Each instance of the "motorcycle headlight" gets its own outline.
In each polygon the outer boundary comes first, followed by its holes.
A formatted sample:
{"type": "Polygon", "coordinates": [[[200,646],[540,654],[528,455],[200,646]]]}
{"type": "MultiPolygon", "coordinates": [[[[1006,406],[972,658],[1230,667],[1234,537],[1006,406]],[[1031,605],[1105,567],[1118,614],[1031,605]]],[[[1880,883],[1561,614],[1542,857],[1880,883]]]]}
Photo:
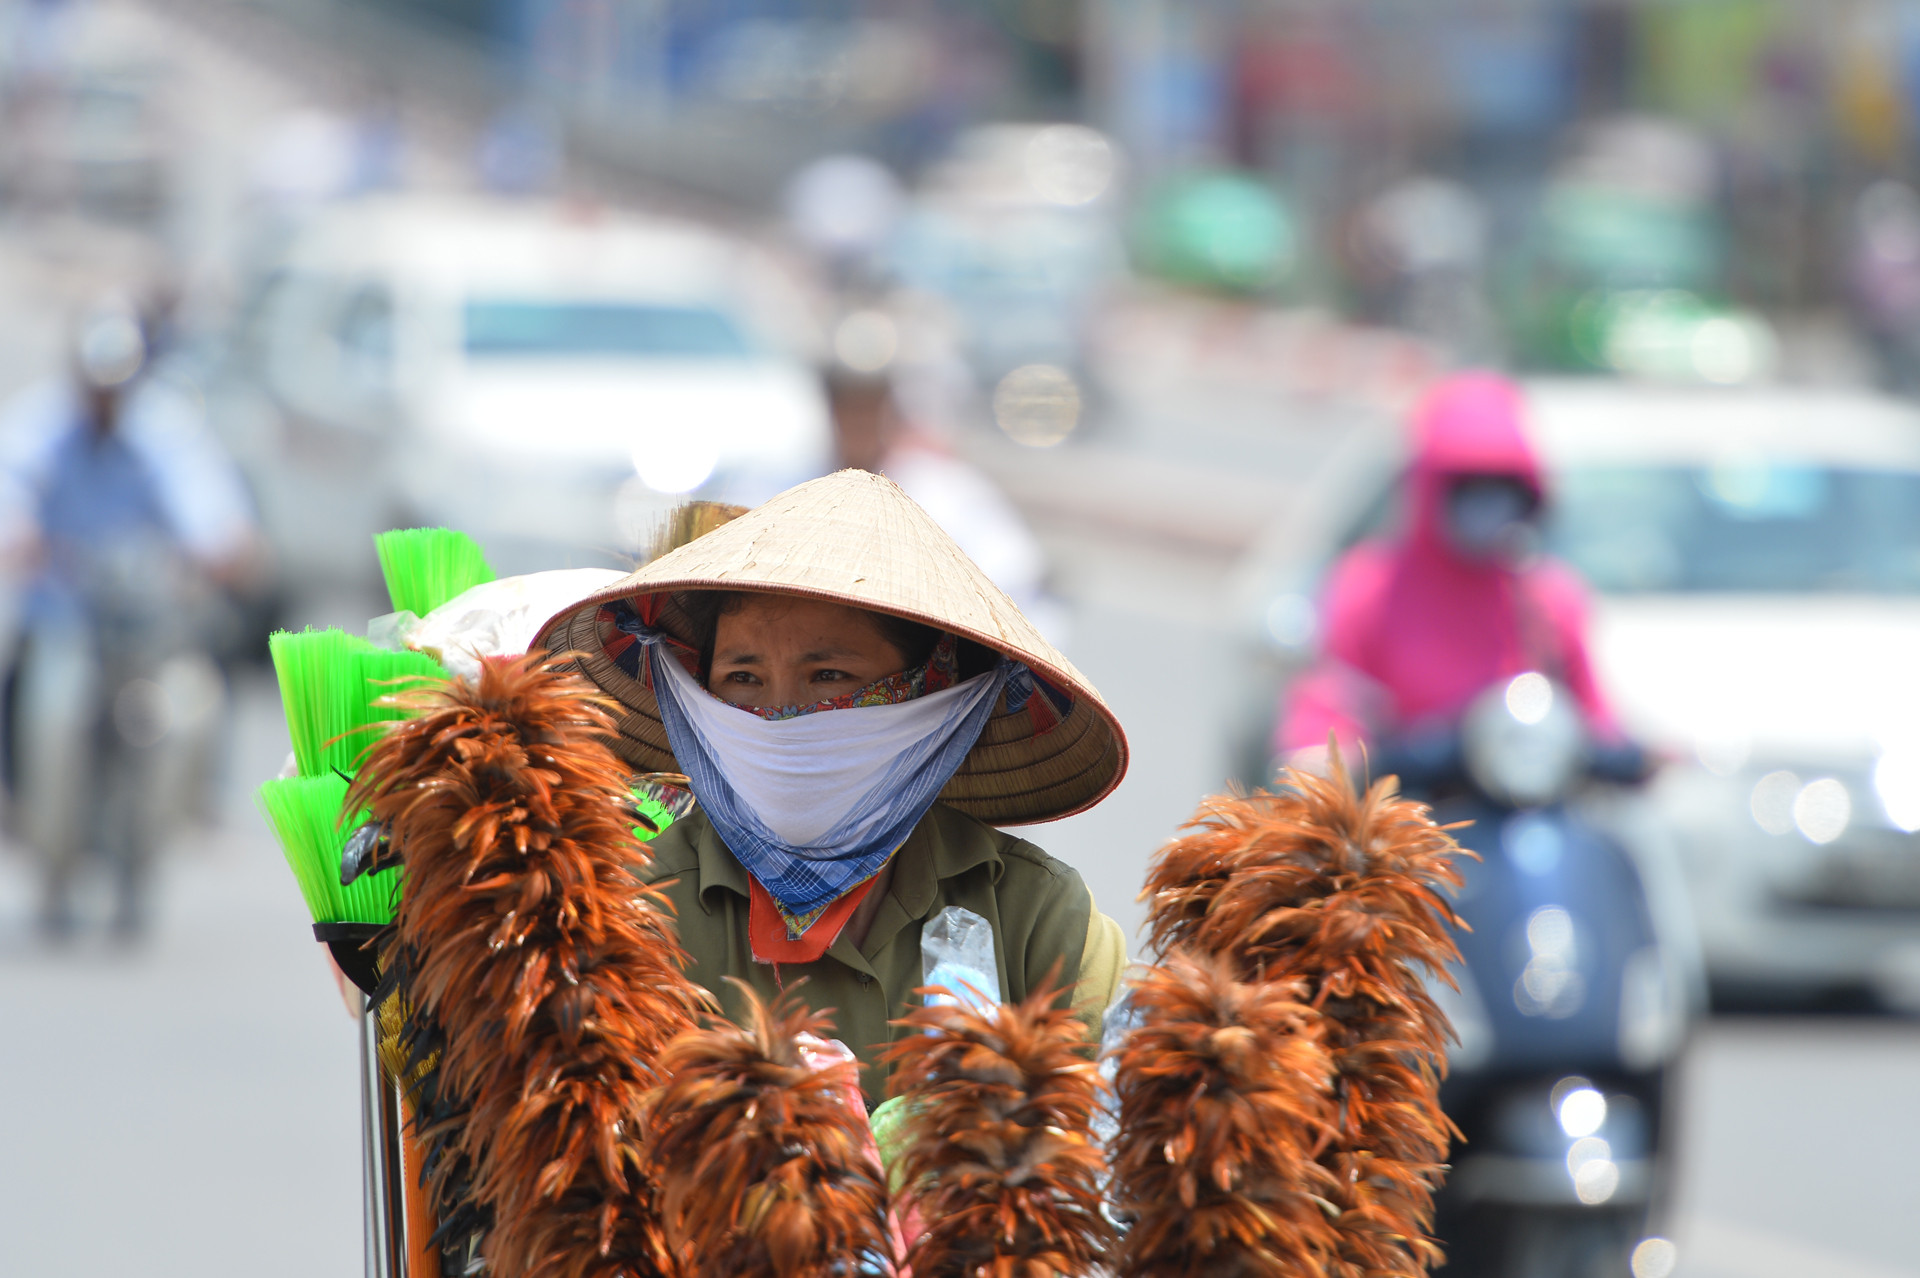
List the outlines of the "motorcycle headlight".
{"type": "Polygon", "coordinates": [[[1475,784],[1494,799],[1518,807],[1539,806],[1564,796],[1579,775],[1586,745],[1584,724],[1569,692],[1538,672],[1527,672],[1481,695],[1468,710],[1462,724],[1462,746],[1465,765],[1475,784]]]}

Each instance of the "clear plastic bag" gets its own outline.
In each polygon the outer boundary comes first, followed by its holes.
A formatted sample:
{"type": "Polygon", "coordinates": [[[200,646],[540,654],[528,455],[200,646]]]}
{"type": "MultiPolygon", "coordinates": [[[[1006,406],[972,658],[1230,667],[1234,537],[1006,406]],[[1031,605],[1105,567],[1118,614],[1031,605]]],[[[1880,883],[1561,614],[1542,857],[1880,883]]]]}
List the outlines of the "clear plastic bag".
{"type": "Polygon", "coordinates": [[[1130,986],[1124,984],[1119,995],[1103,1014],[1099,1062],[1099,1072],[1106,1089],[1092,1118],[1092,1132],[1097,1143],[1109,1147],[1119,1132],[1117,1096],[1114,1090],[1117,1075],[1118,1053],[1131,1033],[1143,1023],[1143,1018],[1134,1002],[1130,986]]]}
{"type": "Polygon", "coordinates": [[[382,646],[428,652],[453,674],[470,677],[478,671],[479,657],[524,654],[546,622],[563,609],[619,579],[623,575],[613,569],[569,569],[504,578],[473,587],[421,618],[405,611],[375,618],[368,624],[368,639],[382,646]]]}
{"type": "Polygon", "coordinates": [[[995,942],[991,924],[981,915],[957,906],[947,906],[924,926],[921,937],[923,985],[944,987],[953,996],[927,995],[927,1005],[964,1004],[983,1010],[998,1006],[1005,999],[997,975],[995,942]]]}

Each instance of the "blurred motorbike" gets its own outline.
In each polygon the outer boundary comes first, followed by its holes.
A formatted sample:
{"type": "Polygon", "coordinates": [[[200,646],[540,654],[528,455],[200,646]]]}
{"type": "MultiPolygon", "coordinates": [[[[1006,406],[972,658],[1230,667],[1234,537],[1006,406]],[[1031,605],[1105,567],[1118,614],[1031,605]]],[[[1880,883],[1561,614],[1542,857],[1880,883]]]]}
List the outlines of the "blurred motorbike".
{"type": "Polygon", "coordinates": [[[0,424],[7,445],[0,473],[0,503],[14,534],[5,553],[26,574],[4,604],[19,605],[20,644],[5,672],[6,775],[14,831],[37,853],[43,869],[42,932],[63,939],[77,926],[77,883],[89,855],[106,861],[115,883],[114,933],[131,940],[145,930],[153,850],[178,822],[211,816],[211,777],[225,686],[206,648],[224,597],[218,577],[239,578],[253,529],[244,487],[191,401],[149,372],[152,345],[135,308],[117,296],[98,303],[74,329],[72,376],[29,388],[6,405],[0,424]]]}
{"type": "Polygon", "coordinates": [[[141,934],[149,920],[151,867],[159,842],[180,825],[209,819],[218,724],[224,712],[226,687],[217,667],[195,640],[202,586],[176,556],[161,547],[126,547],[86,567],[77,615],[29,628],[8,690],[14,814],[21,833],[44,861],[43,927],[56,936],[73,928],[77,881],[89,857],[97,858],[112,878],[114,931],[125,939],[141,934]]]}
{"type": "Polygon", "coordinates": [[[1634,746],[1599,742],[1589,734],[1571,695],[1543,674],[1526,672],[1481,694],[1455,727],[1388,743],[1374,768],[1400,775],[1405,790],[1428,801],[1441,823],[1470,822],[1457,836],[1480,860],[1465,860],[1455,907],[1470,929],[1457,934],[1462,958],[1450,973],[1459,988],[1433,987],[1459,1039],[1441,1099],[1463,1135],[1437,1209],[1436,1230],[1447,1248],[1449,1272],[1504,1278],[1583,1278],[1624,1274],[1658,1197],[1670,1149],[1664,1111],[1667,1068],[1685,1036],[1692,1004],[1686,938],[1673,935],[1675,911],[1658,909],[1650,877],[1631,848],[1594,819],[1583,798],[1601,782],[1631,783],[1644,775],[1644,755],[1634,746]]]}

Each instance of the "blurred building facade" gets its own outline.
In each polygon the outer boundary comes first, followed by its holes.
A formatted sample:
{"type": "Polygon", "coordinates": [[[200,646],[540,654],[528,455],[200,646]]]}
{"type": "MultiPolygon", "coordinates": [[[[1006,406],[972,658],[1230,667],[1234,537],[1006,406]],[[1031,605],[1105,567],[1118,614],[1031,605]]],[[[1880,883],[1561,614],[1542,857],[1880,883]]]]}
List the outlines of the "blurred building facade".
{"type": "MultiPolygon", "coordinates": [[[[993,119],[1080,119],[1117,140],[1138,192],[1169,175],[1230,167],[1270,183],[1304,231],[1293,297],[1395,320],[1387,299],[1404,290],[1364,232],[1366,206],[1408,180],[1439,177],[1474,197],[1487,241],[1506,246],[1483,284],[1511,326],[1539,322],[1542,258],[1581,254],[1552,238],[1653,238],[1667,260],[1598,264],[1636,288],[1680,288],[1721,307],[1859,306],[1846,265],[1862,193],[1878,179],[1907,180],[1920,131],[1920,5],[1913,0],[389,0],[381,6],[470,40],[521,93],[646,169],[686,175],[692,185],[763,199],[810,157],[852,150],[879,157],[911,179],[970,125],[993,119]],[[1657,118],[1668,137],[1605,142],[1596,161],[1591,126],[1624,118],[1657,118]],[[1628,196],[1566,212],[1558,193],[1599,187],[1628,196]]],[[[1568,363],[1567,350],[1519,350],[1519,356],[1568,363]]]]}

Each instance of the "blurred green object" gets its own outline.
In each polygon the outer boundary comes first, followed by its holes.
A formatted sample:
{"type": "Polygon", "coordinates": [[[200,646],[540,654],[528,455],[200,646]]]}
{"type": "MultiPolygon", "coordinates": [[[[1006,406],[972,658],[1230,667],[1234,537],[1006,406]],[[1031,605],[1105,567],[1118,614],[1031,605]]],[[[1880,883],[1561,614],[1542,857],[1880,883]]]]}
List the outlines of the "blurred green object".
{"type": "Polygon", "coordinates": [[[1573,352],[1585,367],[1650,378],[1732,385],[1747,381],[1771,367],[1776,349],[1771,329],[1758,316],[1713,302],[1682,289],[1596,292],[1573,306],[1568,325],[1573,352]]]}
{"type": "Polygon", "coordinates": [[[650,832],[642,825],[634,827],[633,833],[643,842],[650,841],[668,828],[673,822],[675,818],[671,810],[648,796],[636,794],[635,805],[644,819],[653,823],[656,829],[650,832]]]}
{"type": "Polygon", "coordinates": [[[908,1148],[913,1136],[912,1125],[909,1120],[915,1115],[908,1109],[909,1097],[897,1096],[884,1101],[870,1112],[869,1121],[890,1189],[898,1193],[904,1186],[904,1179],[900,1173],[899,1156],[908,1148]]]}
{"type": "Polygon", "coordinates": [[[641,842],[648,842],[663,832],[675,821],[690,812],[696,803],[684,776],[674,775],[669,780],[667,774],[648,774],[634,779],[630,786],[636,807],[643,820],[652,822],[656,829],[649,832],[644,825],[636,825],[632,831],[641,842]]]}
{"type": "Polygon", "coordinates": [[[490,582],[496,578],[479,545],[467,534],[442,527],[391,530],[375,536],[376,550],[394,612],[410,612],[420,618],[474,586],[490,582]]]}
{"type": "Polygon", "coordinates": [[[1282,198],[1261,181],[1239,173],[1221,172],[1186,176],[1169,182],[1148,199],[1136,222],[1135,244],[1143,269],[1175,282],[1238,293],[1256,292],[1280,283],[1292,269],[1298,252],[1299,233],[1294,216],[1282,198]]]}
{"type": "Polygon", "coordinates": [[[392,920],[398,895],[399,868],[362,875],[349,885],[340,885],[342,851],[350,832],[366,818],[342,821],[342,811],[349,783],[343,776],[327,775],[270,780],[257,791],[258,804],[274,832],[315,923],[385,924],[392,920]]]}
{"type": "Polygon", "coordinates": [[[1604,187],[1565,184],[1549,191],[1543,209],[1544,248],[1553,267],[1587,281],[1622,287],[1706,288],[1717,275],[1724,255],[1723,234],[1707,208],[1604,187]]]}
{"type": "MultiPolygon", "coordinates": [[[[1731,319],[1751,330],[1751,320],[1717,301],[1726,254],[1725,231],[1709,207],[1593,184],[1568,183],[1549,189],[1529,242],[1513,260],[1505,307],[1517,345],[1533,365],[1567,370],[1632,372],[1693,378],[1691,355],[1683,349],[1697,325],[1731,319]]],[[[1703,347],[1725,347],[1725,360],[1706,350],[1706,380],[1743,380],[1721,370],[1737,371],[1736,340],[1723,324],[1707,329],[1703,347]]]]}
{"type": "Polygon", "coordinates": [[[376,720],[369,717],[365,687],[352,676],[352,663],[357,655],[378,651],[367,641],[337,629],[311,630],[300,632],[277,631],[269,637],[269,649],[277,675],[290,738],[300,776],[310,778],[339,773],[350,774],[371,737],[354,730],[376,720]]]}

